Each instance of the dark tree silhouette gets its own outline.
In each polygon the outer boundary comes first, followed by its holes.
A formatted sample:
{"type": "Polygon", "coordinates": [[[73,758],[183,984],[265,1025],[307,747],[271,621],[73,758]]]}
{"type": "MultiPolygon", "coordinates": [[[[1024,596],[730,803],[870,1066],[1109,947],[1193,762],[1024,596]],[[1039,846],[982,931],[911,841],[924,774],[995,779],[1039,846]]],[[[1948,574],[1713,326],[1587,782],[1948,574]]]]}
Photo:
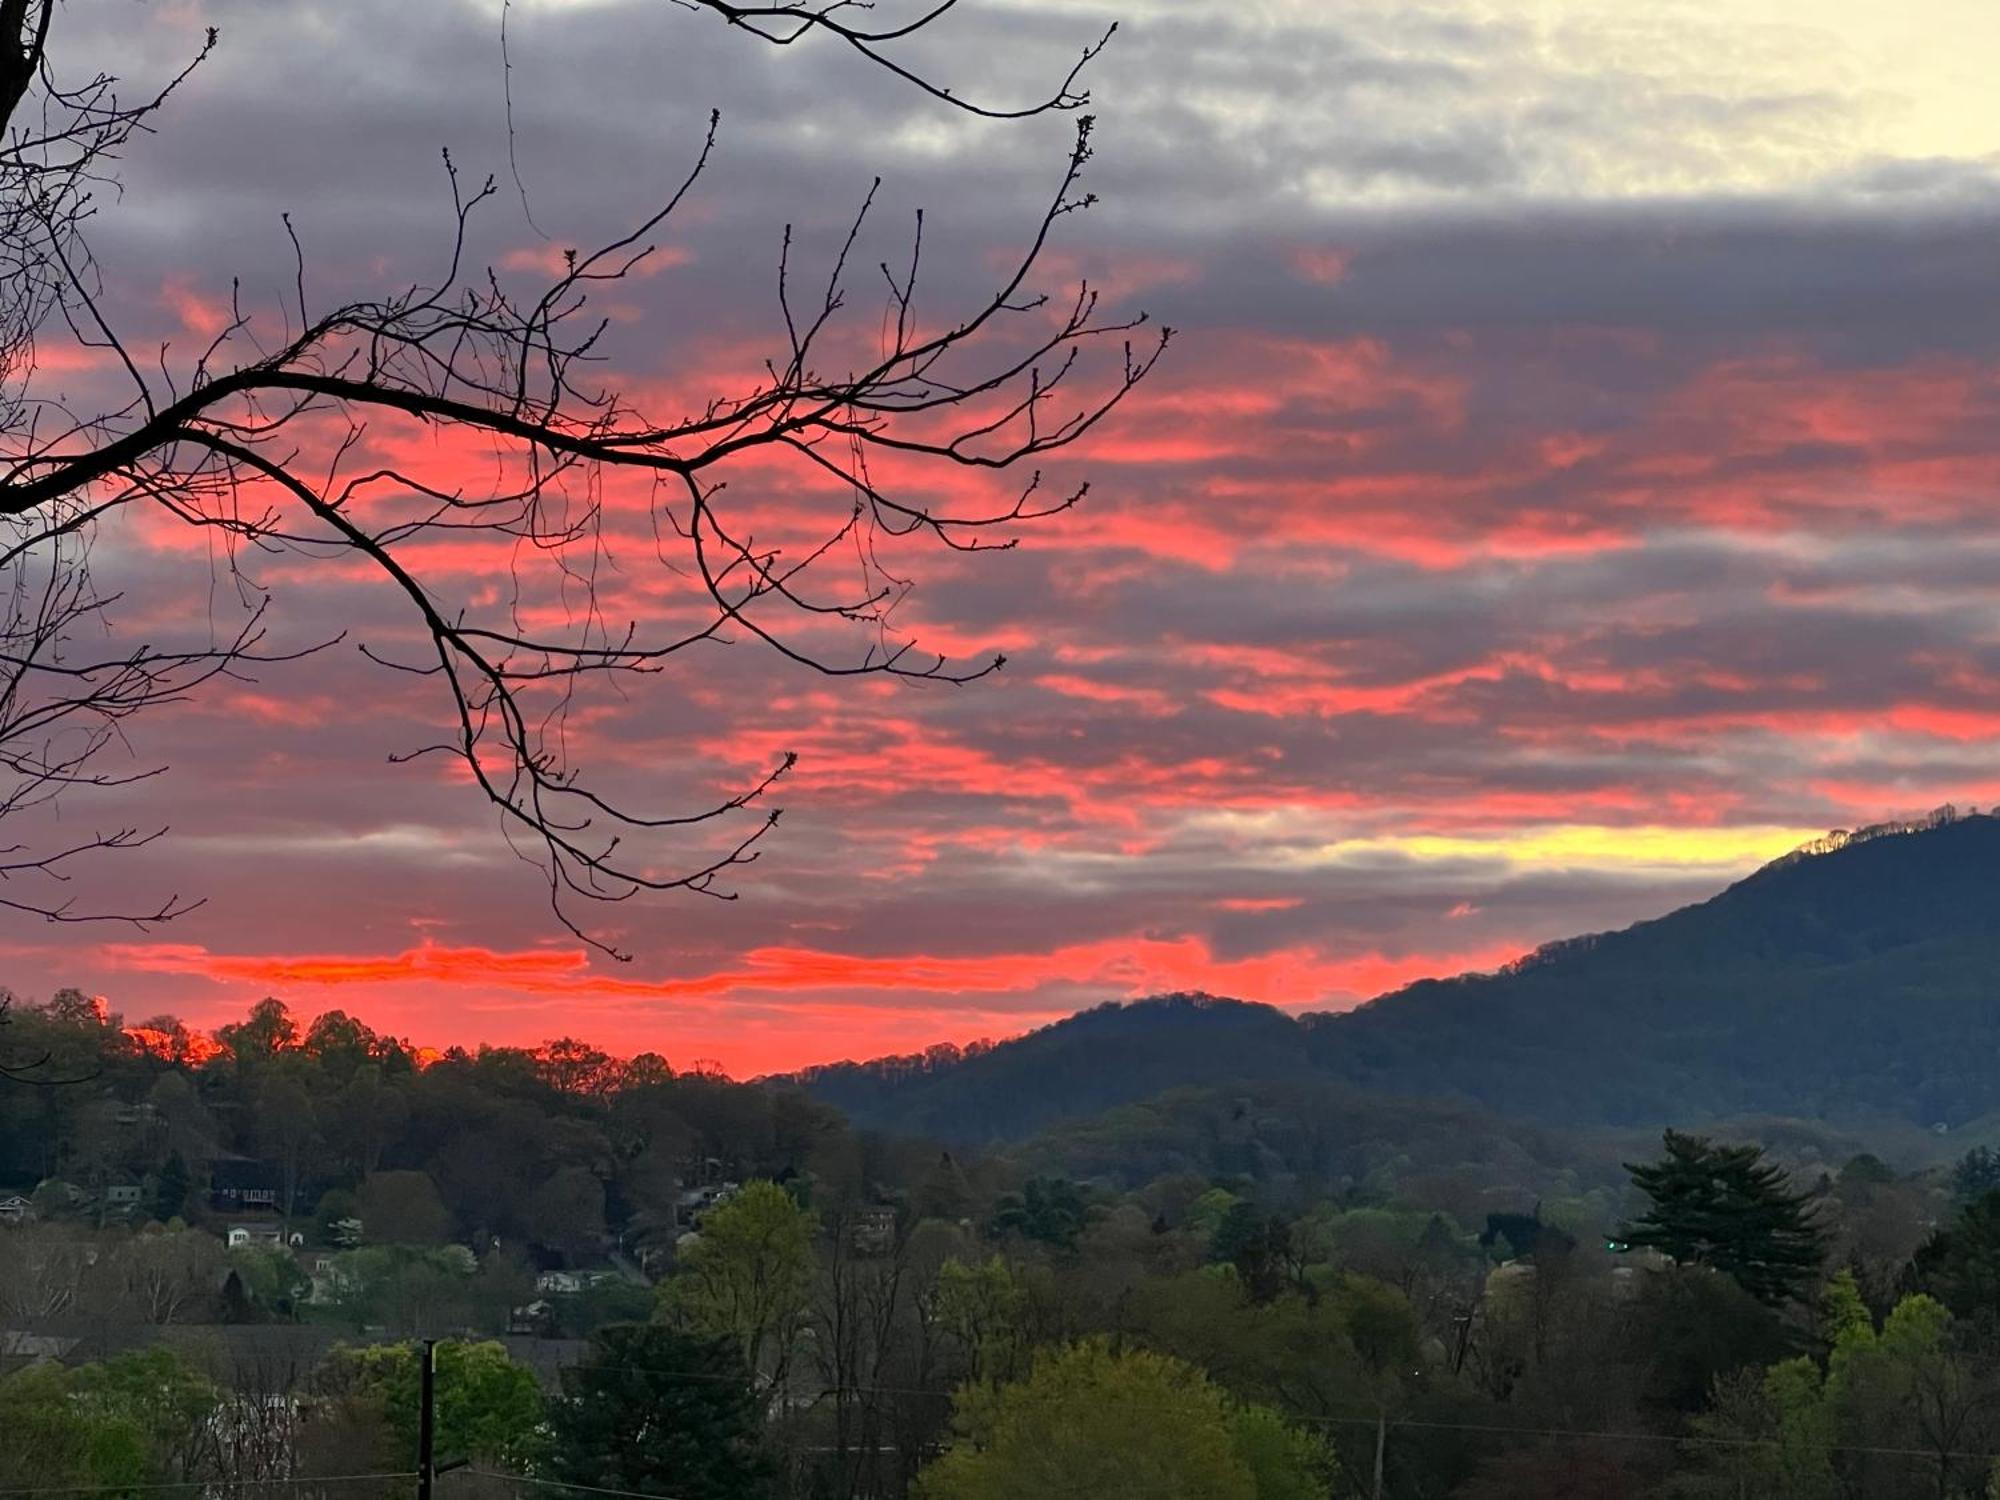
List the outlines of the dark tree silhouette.
{"type": "Polygon", "coordinates": [[[585,1361],[561,1371],[561,1393],[550,1405],[549,1473],[554,1479],[697,1500],[735,1500],[767,1493],[772,1464],[760,1446],[760,1409],[748,1372],[728,1340],[699,1338],[658,1324],[611,1325],[594,1332],[585,1361]]]}
{"type": "Polygon", "coordinates": [[[0,1081],[48,1086],[64,1086],[88,1081],[97,1076],[98,1069],[93,1066],[76,1073],[50,1067],[55,1055],[47,1046],[22,1050],[9,1047],[9,1029],[12,1025],[15,996],[0,990],[0,1081]]]}
{"type": "Polygon", "coordinates": [[[2000,1189],[2000,1152],[1981,1145],[1966,1152],[1953,1166],[1950,1177],[1952,1201],[1960,1207],[1970,1206],[2000,1189]]]}
{"type": "Polygon", "coordinates": [[[1956,1315],[1990,1329],[2000,1325],[2000,1190],[1992,1190],[1968,1202],[1947,1225],[1935,1230],[1917,1251],[1910,1267],[1910,1278],[1916,1286],[1938,1298],[1956,1315]]]}
{"type": "Polygon", "coordinates": [[[1720,1145],[1703,1137],[1667,1130],[1662,1137],[1666,1155],[1653,1164],[1627,1165],[1634,1184],[1652,1201],[1647,1211],[1619,1234],[1627,1246],[1658,1250],[1679,1264],[1705,1266],[1727,1274],[1758,1300],[1775,1306],[1801,1296],[1818,1277],[1827,1253],[1828,1233],[1813,1220],[1808,1196],[1791,1190],[1782,1170],[1764,1161],[1762,1147],[1720,1145]]]}
{"type": "MultiPolygon", "coordinates": [[[[442,714],[439,738],[400,757],[454,756],[521,851],[543,869],[556,915],[575,934],[614,952],[579,923],[574,903],[675,889],[731,897],[723,876],[750,861],[777,816],[767,796],[794,756],[691,808],[634,803],[589,777],[571,755],[567,730],[579,691],[659,672],[699,647],[743,640],[817,672],[967,682],[1001,666],[1001,658],[956,663],[897,633],[892,615],[911,584],[881,563],[877,543],[904,536],[962,553],[1013,544],[1015,526],[1069,510],[1085,489],[1046,489],[1036,461],[1087,434],[1150,370],[1169,334],[1104,311],[1088,283],[1051,304],[1035,268],[1058,223],[1093,200],[1079,185],[1092,151],[1080,73],[1110,35],[1089,46],[1054,92],[1019,105],[970,100],[906,60],[905,44],[945,22],[956,0],[878,26],[848,0],[809,5],[690,4],[778,46],[824,32],[948,107],[999,119],[1078,110],[1070,155],[1007,271],[955,312],[921,299],[925,223],[919,214],[900,265],[879,264],[879,305],[850,316],[850,272],[875,192],[863,199],[844,242],[807,276],[789,228],[773,254],[784,337],[756,377],[676,415],[647,412],[590,369],[607,326],[591,299],[640,267],[709,164],[719,113],[674,192],[611,243],[565,254],[560,272],[538,286],[471,262],[468,227],[496,193],[494,179],[468,184],[445,158],[452,216],[437,277],[368,299],[316,307],[301,238],[284,308],[233,307],[221,331],[191,355],[128,346],[84,237],[92,182],[164,104],[169,88],[127,107],[108,78],[67,86],[50,39],[55,0],[0,0],[7,147],[0,161],[0,273],[13,280],[0,353],[0,512],[13,617],[0,619],[0,764],[19,784],[0,810],[114,778],[98,761],[126,718],[267,655],[264,592],[243,559],[274,553],[363,570],[397,597],[422,649],[366,652],[383,667],[430,680],[442,714]],[[125,650],[79,659],[75,643],[117,603],[90,585],[88,537],[103,517],[147,507],[218,538],[246,608],[241,629],[198,650],[125,650]],[[655,565],[689,581],[700,614],[657,629],[611,617],[597,591],[614,551],[605,488],[623,477],[646,488],[655,565]],[[38,395],[34,337],[53,320],[123,373],[124,396],[84,414],[38,395]],[[774,545],[770,517],[724,490],[731,472],[782,461],[822,499],[813,537],[774,545]],[[496,604],[454,595],[425,548],[470,533],[512,547],[513,596],[496,604]],[[474,437],[492,454],[490,477],[468,490],[463,471],[382,458],[374,438],[414,427],[474,437]],[[990,503],[955,504],[870,469],[908,474],[909,465],[1019,475],[990,503]],[[859,577],[825,582],[829,558],[860,557],[859,577]]],[[[56,876],[84,850],[140,843],[158,832],[125,828],[52,850],[19,851],[0,874],[56,876]]],[[[51,916],[102,915],[38,896],[9,902],[51,916]]],[[[158,919],[185,908],[177,898],[135,917],[158,919]]]]}
{"type": "Polygon", "coordinates": [[[1247,1200],[1233,1204],[1214,1231],[1210,1247],[1210,1261],[1233,1266],[1250,1301],[1261,1306],[1273,1301],[1291,1285],[1295,1252],[1291,1223],[1281,1215],[1264,1213],[1247,1200]]]}
{"type": "Polygon", "coordinates": [[[1021,1193],[1003,1193],[996,1203],[990,1229],[997,1235],[1014,1234],[1067,1250],[1073,1249],[1088,1221],[1088,1206],[1076,1185],[1065,1178],[1035,1178],[1028,1180],[1021,1193]]]}

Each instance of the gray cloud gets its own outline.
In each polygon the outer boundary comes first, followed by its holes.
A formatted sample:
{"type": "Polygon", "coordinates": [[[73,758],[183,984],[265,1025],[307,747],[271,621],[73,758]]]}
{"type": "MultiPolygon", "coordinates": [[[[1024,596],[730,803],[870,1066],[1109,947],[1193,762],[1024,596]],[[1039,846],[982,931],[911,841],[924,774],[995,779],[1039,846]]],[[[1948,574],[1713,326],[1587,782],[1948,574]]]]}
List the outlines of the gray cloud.
{"type": "MultiPolygon", "coordinates": [[[[1329,842],[1562,824],[1822,826],[1987,786],[2000,645],[1993,509],[1995,177],[1991,162],[1874,160],[1848,130],[1863,105],[1820,78],[1783,89],[1757,49],[1704,75],[1698,38],[1663,38],[1646,73],[1603,66],[1600,38],[1414,10],[1341,7],[1314,21],[1142,6],[1099,72],[1101,209],[1064,226],[1057,253],[1188,329],[1179,357],[1077,465],[1098,482],[1088,507],[1004,557],[924,560],[911,628],[1008,646],[1010,672],[974,690],[847,696],[742,647],[593,708],[593,763],[615,787],[685,797],[745,774],[744,743],[803,750],[785,826],[736,904],[661,904],[609,914],[642,979],[736,971],[758,949],[962,958],[1188,938],[1223,966],[1282,952],[1308,963],[1485,953],[1650,915],[1710,890],[1743,862],[1601,865],[1380,847],[1334,858],[1329,842]],[[1951,734],[1898,714],[1910,706],[1964,717],[1951,734]]],[[[770,52],[666,4],[517,7],[510,22],[517,157],[534,215],[557,247],[615,233],[685,172],[711,103],[726,111],[714,170],[666,239],[684,262],[616,290],[611,369],[669,381],[725,348],[774,338],[776,237],[795,219],[808,257],[828,254],[876,170],[888,180],[861,264],[896,253],[923,204],[937,309],[977,293],[1052,186],[1069,127],[958,121],[827,47],[770,52]]],[[[542,249],[510,178],[496,13],[486,6],[211,2],[226,45],[132,158],[97,241],[129,326],[185,342],[169,292],[222,296],[233,274],[267,313],[291,294],[284,211],[301,227],[315,297],[357,296],[428,272],[448,225],[440,149],[503,188],[477,232],[482,257],[542,249]]],[[[140,726],[134,752],[173,773],[64,816],[175,824],[176,837],[95,874],[107,904],[174,887],[213,899],[156,940],[224,953],[393,953],[424,942],[512,951],[554,938],[534,873],[512,858],[485,806],[423,768],[383,764],[437,732],[427,686],[371,670],[351,645],[140,726]]],[[[940,62],[966,87],[1016,96],[1094,34],[1091,12],[972,10],[940,62]]],[[[236,1004],[249,985],[142,966],[22,931],[12,981],[30,992],[81,976],[140,1009],[236,1004]]],[[[353,633],[391,649],[407,629],[383,593],[258,559],[273,579],[285,642],[353,633]]],[[[205,629],[184,607],[209,565],[107,533],[100,554],[132,628],[205,629]]],[[[69,46],[139,77],[194,36],[184,11],[114,6],[65,12],[69,46]]],[[[828,992],[872,1005],[1028,1016],[1117,990],[1122,980],[1068,973],[997,991],[828,992]]],[[[557,1024],[544,995],[443,991],[435,1013],[507,1034],[557,1024]]],[[[688,1017],[673,1002],[582,996],[620,1039],[688,1017]]],[[[788,1008],[746,986],[742,1025],[779,1025],[788,1008]]]]}

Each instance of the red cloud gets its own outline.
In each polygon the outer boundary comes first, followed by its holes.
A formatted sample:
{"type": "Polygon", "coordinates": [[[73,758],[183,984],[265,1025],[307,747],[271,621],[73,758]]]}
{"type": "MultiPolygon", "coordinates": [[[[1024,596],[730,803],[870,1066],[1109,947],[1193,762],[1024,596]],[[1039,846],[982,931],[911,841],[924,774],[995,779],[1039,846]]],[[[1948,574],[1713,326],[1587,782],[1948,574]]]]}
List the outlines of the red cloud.
{"type": "Polygon", "coordinates": [[[441,1023],[476,1012],[488,1038],[549,1023],[542,1001],[560,1000],[572,1020],[579,1005],[595,1022],[597,1039],[628,1050],[669,1047],[689,1056],[680,1043],[692,1029],[739,1074],[790,1067],[831,1056],[828,1022],[860,1053],[890,1052],[913,1036],[967,1038],[968,1014],[986,1031],[998,1017],[1016,1030],[1092,999],[1186,990],[1241,994],[1296,1008],[1348,1003],[1427,975],[1495,967],[1523,951],[1519,943],[1459,952],[1388,954],[1366,951],[1335,955],[1297,947],[1246,958],[1219,959],[1201,939],[1136,936],[1034,951],[949,956],[918,953],[863,955],[797,947],[752,948],[740,966],[696,975],[643,979],[596,973],[581,949],[511,951],[426,944],[391,954],[219,954],[188,944],[113,944],[105,956],[118,969],[196,977],[274,991],[308,1008],[327,990],[360,988],[369,995],[337,1003],[380,1025],[435,1043],[451,1041],[441,1023]],[[738,1015],[764,1011],[787,1016],[796,1029],[754,1045],[714,1040],[714,1032],[738,1015]],[[1012,996],[1028,1001],[1047,991],[1074,998],[1067,1004],[995,1007],[978,1003],[1012,996]],[[676,1001],[671,1011],[649,1009],[647,1001],[676,1001]]]}

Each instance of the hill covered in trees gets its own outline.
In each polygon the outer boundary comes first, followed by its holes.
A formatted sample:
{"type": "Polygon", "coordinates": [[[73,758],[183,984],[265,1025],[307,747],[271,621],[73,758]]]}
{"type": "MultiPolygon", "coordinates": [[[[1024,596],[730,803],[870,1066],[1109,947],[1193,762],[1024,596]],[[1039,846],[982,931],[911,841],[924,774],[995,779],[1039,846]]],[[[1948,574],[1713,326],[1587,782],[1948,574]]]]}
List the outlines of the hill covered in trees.
{"type": "Polygon", "coordinates": [[[1707,901],[1623,930],[1551,944],[1499,973],[1420,982],[1349,1012],[1290,1017],[1271,1007],[1198,995],[1098,1008],[999,1046],[818,1069],[803,1079],[814,1093],[863,1123],[959,1140],[1009,1139],[1143,1100],[1170,1088],[1317,1081],[1355,1090],[1457,1103],[1560,1126],[1656,1127],[1663,1121],[1762,1115],[1958,1129],[2000,1110],[2000,817],[1943,815],[1915,825],[1832,839],[1766,867],[1707,901]]]}
{"type": "Polygon", "coordinates": [[[127,1027],[105,1002],[70,991],[0,1006],[0,1434],[0,1490],[91,1493],[285,1486],[361,1500],[404,1494],[420,1449],[423,1343],[436,1344],[436,1441],[483,1485],[756,1500],[1156,1500],[1420,1500],[1805,1493],[1906,1497],[1983,1495],[2000,1438],[2000,1154],[1909,1126],[1868,1136],[1776,1119],[1692,1132],[1562,1128],[1460,1099],[1391,1097],[1333,1075],[1310,1028],[1264,1007],[1188,998],[1090,1014],[1037,1040],[905,1072],[973,1082],[994,1108],[1043,1074],[1043,1096],[1081,1107],[1134,1024],[1133,1088],[1169,1079],[1190,1048],[1266,1079],[1173,1088],[973,1151],[858,1127],[796,1088],[676,1071],[658,1054],[619,1059],[574,1038],[426,1055],[339,1012],[298,1018],[274,998],[206,1037],[165,1016],[127,1027]]]}

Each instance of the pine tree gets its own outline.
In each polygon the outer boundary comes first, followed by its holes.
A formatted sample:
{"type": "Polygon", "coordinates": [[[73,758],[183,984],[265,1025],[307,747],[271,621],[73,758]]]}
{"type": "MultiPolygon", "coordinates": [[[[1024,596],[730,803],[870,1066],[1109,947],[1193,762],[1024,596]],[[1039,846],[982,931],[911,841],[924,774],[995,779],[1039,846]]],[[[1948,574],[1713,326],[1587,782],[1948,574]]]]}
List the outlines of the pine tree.
{"type": "Polygon", "coordinates": [[[1919,1286],[1940,1300],[1958,1317],[1992,1324],[2000,1315],[2000,1190],[1993,1190],[1966,1204],[1948,1226],[1934,1232],[1913,1257],[1911,1270],[1919,1286]]]}
{"type": "Polygon", "coordinates": [[[1963,1208],[2000,1189],[2000,1153],[1982,1145],[1969,1151],[1954,1164],[1951,1176],[1952,1199],[1955,1206],[1963,1208]]]}
{"type": "Polygon", "coordinates": [[[192,1183],[191,1174],[184,1158],[179,1151],[173,1151],[160,1171],[156,1180],[154,1199],[154,1217],[163,1223],[180,1216],[184,1212],[192,1183]]]}
{"type": "Polygon", "coordinates": [[[1260,1213],[1248,1200],[1233,1204],[1211,1237],[1210,1260],[1233,1266],[1251,1302],[1260,1305],[1273,1301],[1289,1285],[1292,1236],[1290,1224],[1281,1215],[1260,1213]]]}
{"type": "Polygon", "coordinates": [[[1651,1165],[1626,1164],[1634,1184],[1651,1199],[1651,1208],[1618,1236],[1632,1248],[1652,1248],[1681,1264],[1707,1266],[1729,1275],[1760,1301],[1775,1306],[1800,1297],[1817,1278],[1827,1252],[1827,1232],[1813,1220],[1807,1195],[1793,1191],[1781,1169],[1765,1162],[1760,1147],[1720,1145],[1705,1138],[1668,1130],[1663,1137],[1666,1156],[1651,1165]]]}
{"type": "Polygon", "coordinates": [[[771,1465],[760,1447],[761,1407],[737,1349],[729,1339],[700,1337],[655,1323],[600,1327],[583,1364],[563,1369],[561,1393],[550,1406],[550,1477],[576,1484],[671,1496],[679,1500],[749,1500],[767,1494],[771,1465]]]}

